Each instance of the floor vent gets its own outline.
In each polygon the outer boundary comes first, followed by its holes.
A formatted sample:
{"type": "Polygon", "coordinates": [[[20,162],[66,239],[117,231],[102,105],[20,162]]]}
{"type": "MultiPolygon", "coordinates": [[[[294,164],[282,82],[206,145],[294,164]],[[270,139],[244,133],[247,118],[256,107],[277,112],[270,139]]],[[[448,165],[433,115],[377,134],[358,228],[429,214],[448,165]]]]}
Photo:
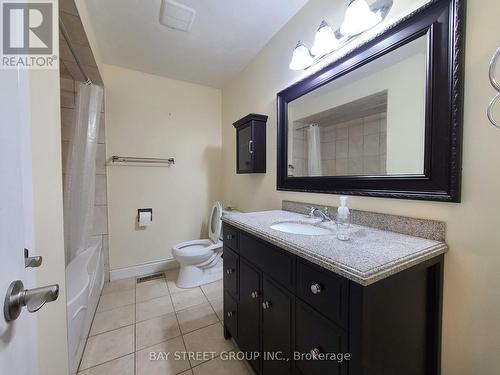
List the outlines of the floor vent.
{"type": "Polygon", "coordinates": [[[156,273],[154,274],[136,278],[137,284],[152,280],[164,278],[166,274],[162,273],[156,273]]]}

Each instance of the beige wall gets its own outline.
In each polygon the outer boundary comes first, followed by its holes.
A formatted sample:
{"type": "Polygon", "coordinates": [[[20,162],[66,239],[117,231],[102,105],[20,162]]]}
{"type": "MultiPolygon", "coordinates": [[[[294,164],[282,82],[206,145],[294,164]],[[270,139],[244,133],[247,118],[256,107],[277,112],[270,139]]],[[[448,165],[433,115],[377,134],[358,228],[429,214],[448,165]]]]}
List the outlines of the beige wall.
{"type": "MultiPolygon", "coordinates": [[[[493,94],[487,78],[488,63],[499,42],[500,25],[497,20],[500,8],[497,0],[468,1],[465,95],[464,116],[463,196],[461,204],[454,204],[355,197],[351,198],[350,205],[358,209],[442,220],[447,223],[447,240],[451,250],[446,256],[442,360],[443,375],[497,374],[500,367],[500,279],[500,192],[500,175],[498,171],[500,156],[500,132],[489,125],[485,115],[486,106],[493,94]]],[[[341,7],[345,7],[345,0],[316,0],[310,2],[280,31],[239,76],[223,88],[223,137],[224,201],[244,210],[261,210],[279,208],[283,199],[299,200],[320,204],[336,204],[338,197],[330,195],[276,192],[276,120],[275,95],[307,73],[289,71],[288,65],[292,50],[298,39],[311,43],[317,27],[326,14],[332,16],[326,20],[340,25],[341,7]],[[231,123],[251,112],[269,115],[267,126],[267,175],[235,175],[235,133],[231,123]]],[[[389,15],[394,19],[425,1],[399,0],[389,15]]]]}
{"type": "Polygon", "coordinates": [[[105,104],[107,159],[114,155],[145,157],[175,158],[175,165],[169,168],[162,166],[108,166],[108,192],[110,265],[112,270],[148,262],[170,258],[172,246],[182,241],[197,239],[206,235],[205,228],[209,207],[214,200],[222,199],[221,143],[221,90],[174,80],[104,64],[103,74],[106,87],[105,104]],[[137,209],[153,207],[153,224],[144,231],[136,227],[137,209]]]}

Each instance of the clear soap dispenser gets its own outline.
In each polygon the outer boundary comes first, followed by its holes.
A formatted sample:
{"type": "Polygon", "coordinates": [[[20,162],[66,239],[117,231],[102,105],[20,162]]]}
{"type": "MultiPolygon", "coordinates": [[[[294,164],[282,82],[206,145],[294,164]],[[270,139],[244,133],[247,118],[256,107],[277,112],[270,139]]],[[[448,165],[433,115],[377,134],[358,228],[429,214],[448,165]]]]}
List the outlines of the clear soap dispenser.
{"type": "Polygon", "coordinates": [[[337,238],[340,240],[345,241],[349,240],[350,214],[349,207],[348,209],[347,204],[348,196],[340,196],[340,205],[337,211],[337,238]]]}

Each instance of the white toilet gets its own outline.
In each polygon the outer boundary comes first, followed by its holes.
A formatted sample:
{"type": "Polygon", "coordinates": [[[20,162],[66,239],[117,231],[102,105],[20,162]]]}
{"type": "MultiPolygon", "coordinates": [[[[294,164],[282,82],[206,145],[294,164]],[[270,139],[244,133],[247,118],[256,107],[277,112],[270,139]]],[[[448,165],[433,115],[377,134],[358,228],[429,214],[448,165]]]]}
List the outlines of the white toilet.
{"type": "Polygon", "coordinates": [[[176,284],[178,288],[191,288],[213,282],[222,279],[223,275],[222,249],[221,232],[222,223],[221,218],[223,209],[220,202],[215,202],[212,208],[208,223],[209,239],[194,240],[180,243],[174,246],[172,252],[174,258],[179,262],[180,266],[179,274],[176,284]]]}

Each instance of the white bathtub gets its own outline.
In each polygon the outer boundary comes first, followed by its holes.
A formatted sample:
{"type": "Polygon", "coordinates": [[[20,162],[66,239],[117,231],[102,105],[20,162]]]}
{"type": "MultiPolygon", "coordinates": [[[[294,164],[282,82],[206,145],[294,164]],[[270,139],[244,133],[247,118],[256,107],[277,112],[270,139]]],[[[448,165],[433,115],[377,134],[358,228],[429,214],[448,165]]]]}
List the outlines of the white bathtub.
{"type": "Polygon", "coordinates": [[[91,241],[90,246],[76,258],[70,262],[66,268],[67,313],[68,327],[68,342],[70,374],[76,374],[86,341],[97,306],[104,282],[104,261],[102,251],[102,238],[96,238],[91,241]]]}

